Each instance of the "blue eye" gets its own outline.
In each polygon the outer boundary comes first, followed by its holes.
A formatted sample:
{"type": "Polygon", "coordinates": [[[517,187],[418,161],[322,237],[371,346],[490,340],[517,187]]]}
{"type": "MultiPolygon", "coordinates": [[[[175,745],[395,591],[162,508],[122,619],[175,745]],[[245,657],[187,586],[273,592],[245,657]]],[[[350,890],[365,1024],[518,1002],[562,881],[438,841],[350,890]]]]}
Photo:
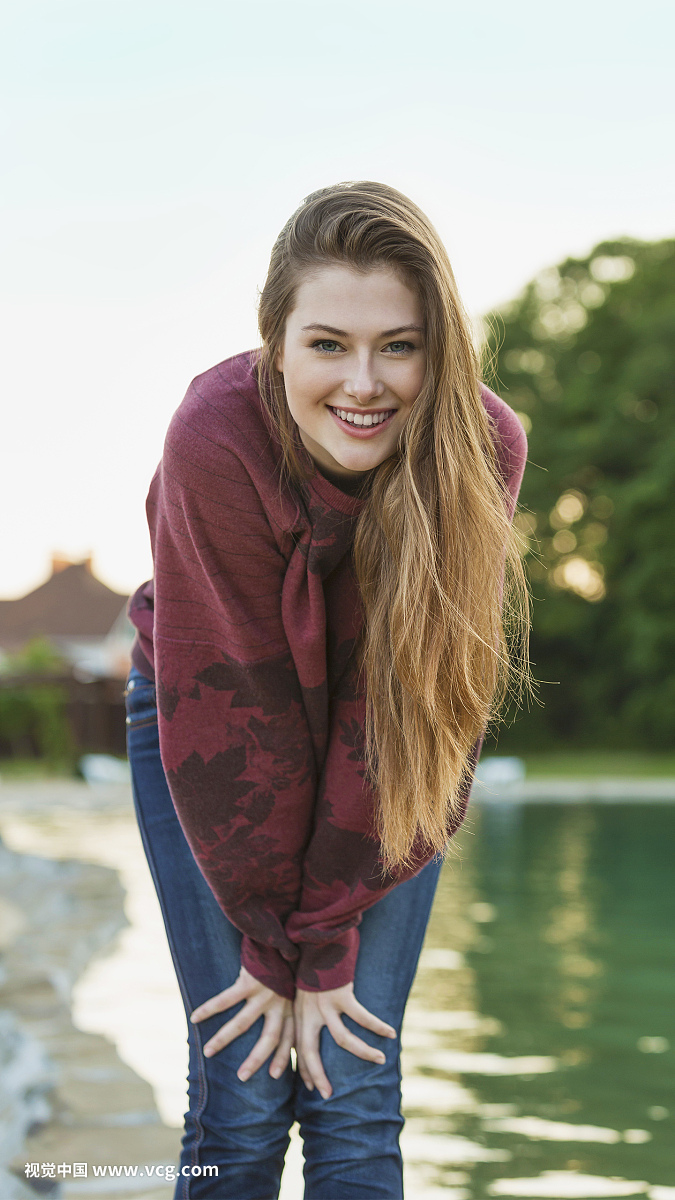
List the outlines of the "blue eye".
{"type": "MultiPolygon", "coordinates": [[[[311,348],[320,354],[328,356],[334,356],[343,349],[340,343],[332,339],[322,339],[311,343],[311,348]]],[[[406,341],[393,341],[383,348],[395,356],[404,356],[415,351],[417,347],[413,343],[406,341]]]]}

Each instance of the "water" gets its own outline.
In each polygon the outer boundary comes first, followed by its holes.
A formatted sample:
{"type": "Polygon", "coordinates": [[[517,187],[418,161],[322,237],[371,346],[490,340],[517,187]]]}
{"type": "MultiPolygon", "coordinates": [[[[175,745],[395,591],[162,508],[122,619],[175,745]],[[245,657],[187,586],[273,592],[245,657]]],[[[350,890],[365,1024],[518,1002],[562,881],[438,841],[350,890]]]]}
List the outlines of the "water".
{"type": "MultiPolygon", "coordinates": [[[[442,876],[405,1024],[403,1058],[407,1200],[476,1200],[496,1196],[575,1197],[648,1195],[651,1200],[675,1200],[675,891],[672,880],[675,804],[524,804],[474,803],[442,876]]],[[[152,1082],[163,1119],[178,1127],[184,1105],[185,1039],[183,1017],[157,908],[130,811],[84,812],[62,803],[45,811],[11,805],[0,811],[0,831],[12,848],[61,857],[78,857],[115,866],[122,874],[131,924],[110,955],[92,964],[76,989],[75,1020],[83,1027],[113,1037],[121,1057],[152,1082]]],[[[292,1200],[301,1195],[299,1144],[294,1140],[281,1193],[292,1200]]]]}
{"type": "Polygon", "coordinates": [[[461,865],[446,867],[427,937],[426,955],[410,1002],[413,1038],[406,1055],[408,1085],[414,1084],[414,1103],[408,1102],[408,1131],[416,1127],[448,1149],[448,1161],[426,1169],[427,1182],[437,1188],[464,1186],[467,1196],[518,1195],[555,1196],[640,1194],[658,1185],[662,1200],[675,1200],[675,888],[673,884],[675,806],[663,804],[488,804],[472,807],[471,826],[460,833],[461,865]],[[466,1089],[466,1097],[447,1095],[448,1107],[431,1115],[422,1078],[436,1089],[454,1081],[466,1089]],[[458,1181],[452,1138],[465,1138],[487,1153],[463,1169],[466,1179],[458,1181]],[[443,970],[441,957],[449,951],[462,955],[462,965],[449,957],[443,970]],[[463,1013],[466,1027],[451,1028],[453,1017],[463,1013]],[[545,1172],[553,1173],[533,1186],[531,1180],[545,1172]]]}

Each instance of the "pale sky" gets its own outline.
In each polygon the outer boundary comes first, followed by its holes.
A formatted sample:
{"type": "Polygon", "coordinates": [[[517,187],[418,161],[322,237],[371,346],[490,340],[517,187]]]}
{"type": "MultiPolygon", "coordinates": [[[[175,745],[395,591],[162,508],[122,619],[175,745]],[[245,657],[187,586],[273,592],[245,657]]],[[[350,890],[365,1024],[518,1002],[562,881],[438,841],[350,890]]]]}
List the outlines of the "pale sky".
{"type": "Polygon", "coordinates": [[[3,522],[0,597],[19,596],[47,578],[52,549],[80,559],[93,550],[96,571],[111,587],[130,592],[152,572],[143,503],[170,417],[195,374],[257,342],[255,307],[273,239],[306,193],[339,180],[369,178],[392,184],[411,196],[429,214],[445,240],[466,305],[476,316],[510,298],[540,269],[613,236],[662,237],[675,233],[672,58],[675,10],[671,0],[633,3],[567,0],[563,3],[430,0],[343,0],[335,4],[302,0],[19,0],[0,13],[1,174],[0,295],[3,333],[0,481],[3,522]]]}

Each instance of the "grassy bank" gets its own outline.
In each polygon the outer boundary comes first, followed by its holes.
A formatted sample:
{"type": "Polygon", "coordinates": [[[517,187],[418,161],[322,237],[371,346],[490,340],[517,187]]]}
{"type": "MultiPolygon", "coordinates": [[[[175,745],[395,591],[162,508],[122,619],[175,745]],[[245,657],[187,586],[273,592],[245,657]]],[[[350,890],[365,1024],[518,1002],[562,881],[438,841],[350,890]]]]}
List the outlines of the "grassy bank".
{"type": "Polygon", "coordinates": [[[34,758],[9,758],[0,760],[0,781],[4,780],[8,782],[43,780],[53,778],[80,778],[74,764],[67,763],[57,764],[34,758]]]}
{"type": "Polygon", "coordinates": [[[526,754],[522,756],[525,763],[528,779],[545,778],[580,778],[619,777],[637,779],[675,777],[675,753],[655,753],[632,751],[599,751],[585,750],[576,752],[568,750],[541,754],[526,754]]]}
{"type": "MultiPolygon", "coordinates": [[[[526,765],[527,779],[560,778],[566,779],[579,778],[620,777],[636,779],[649,778],[675,778],[675,752],[665,753],[653,753],[633,751],[577,751],[565,750],[538,754],[525,753],[521,756],[526,765]]],[[[65,765],[58,767],[36,759],[0,759],[0,781],[43,780],[51,778],[80,778],[76,769],[65,765]]],[[[491,749],[485,752],[485,759],[492,757],[495,752],[491,749]]]]}

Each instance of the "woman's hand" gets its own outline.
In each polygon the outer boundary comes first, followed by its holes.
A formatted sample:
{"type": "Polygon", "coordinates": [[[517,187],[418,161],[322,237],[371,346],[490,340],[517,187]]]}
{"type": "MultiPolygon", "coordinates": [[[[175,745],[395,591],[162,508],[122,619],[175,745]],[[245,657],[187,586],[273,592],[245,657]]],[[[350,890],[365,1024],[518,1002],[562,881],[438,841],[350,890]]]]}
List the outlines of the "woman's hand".
{"type": "Polygon", "coordinates": [[[269,1074],[274,1078],[279,1078],[287,1067],[290,1057],[294,1028],[292,1002],[276,993],[257,980],[242,966],[237,980],[232,986],[198,1006],[190,1016],[191,1022],[196,1023],[230,1008],[243,1000],[245,1004],[237,1014],[222,1026],[204,1047],[204,1055],[210,1058],[251,1027],[262,1014],[265,1018],[262,1033],[249,1055],[238,1069],[237,1076],[242,1081],[248,1080],[263,1064],[272,1052],[276,1051],[269,1068],[269,1074]]]}
{"type": "Polygon", "coordinates": [[[385,1060],[384,1054],[351,1033],[342,1022],[341,1014],[346,1014],[363,1027],[384,1037],[395,1038],[397,1033],[392,1027],[372,1014],[356,1000],[352,983],[339,988],[321,992],[309,992],[298,988],[294,1004],[295,1028],[295,1043],[299,1072],[307,1088],[311,1091],[316,1086],[323,1098],[328,1099],[332,1093],[332,1087],[325,1073],[319,1052],[319,1037],[322,1026],[326,1025],[336,1043],[359,1058],[381,1065],[385,1060]]]}

